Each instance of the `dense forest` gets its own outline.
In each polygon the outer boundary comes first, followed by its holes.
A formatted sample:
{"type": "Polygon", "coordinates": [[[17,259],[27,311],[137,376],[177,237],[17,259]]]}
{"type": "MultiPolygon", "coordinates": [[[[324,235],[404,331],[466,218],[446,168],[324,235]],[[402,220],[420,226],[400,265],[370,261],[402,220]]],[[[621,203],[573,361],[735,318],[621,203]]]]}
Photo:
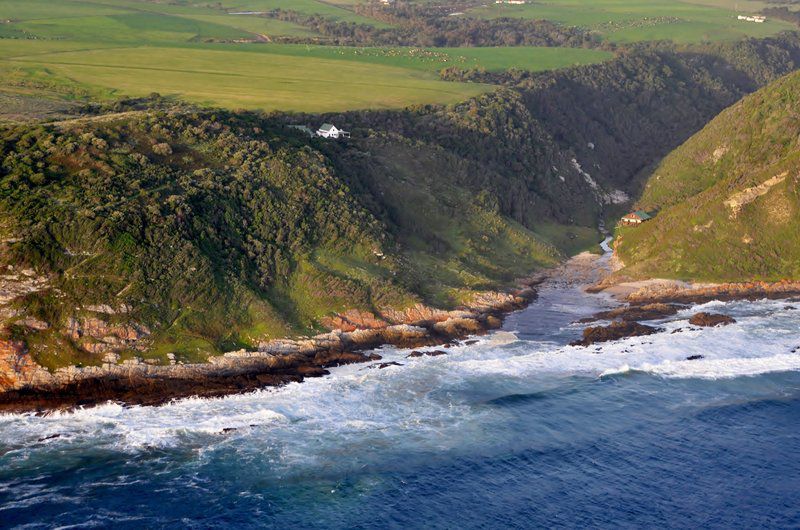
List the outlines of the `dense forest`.
{"type": "Polygon", "coordinates": [[[603,64],[535,75],[508,73],[500,89],[453,106],[421,106],[399,111],[363,111],[317,116],[203,110],[157,98],[86,107],[86,117],[58,123],[4,127],[0,136],[0,259],[10,272],[0,279],[21,293],[0,309],[12,335],[26,342],[37,360],[48,367],[99,362],[102,347],[75,327],[125,325],[123,336],[144,335],[150,342],[146,352],[128,352],[125,340],[115,346],[124,355],[146,355],[165,362],[167,352],[186,361],[282,336],[321,331],[333,315],[352,308],[384,317],[419,304],[451,308],[468,302],[479,291],[507,286],[517,278],[598,242],[600,221],[620,214],[638,196],[650,169],[718,113],[744,95],[796,68],[800,55],[797,35],[683,50],[635,49],[603,64]],[[353,132],[353,139],[339,142],[310,137],[287,126],[303,122],[314,127],[327,120],[353,132]]]}
{"type": "Polygon", "coordinates": [[[379,313],[402,310],[424,301],[449,308],[465,301],[476,291],[505,284],[539,266],[556,263],[562,252],[527,229],[500,215],[490,198],[474,197],[443,173],[426,185],[427,174],[385,174],[381,194],[395,193],[393,208],[400,210],[409,198],[405,183],[412,178],[418,197],[416,217],[376,216],[365,192],[355,193],[330,158],[322,153],[328,146],[287,129],[281,120],[254,114],[202,111],[180,106],[168,111],[152,110],[85,118],[58,125],[5,127],[0,144],[0,223],[3,241],[0,258],[10,272],[3,284],[27,293],[1,308],[15,336],[26,341],[39,362],[49,366],[101,360],[88,354],[105,346],[78,331],[67,341],[61,331],[77,325],[98,327],[97,317],[132,330],[153,330],[149,354],[162,357],[168,352],[188,361],[242,346],[255,347],[260,340],[317,331],[328,316],[350,309],[379,313]],[[40,286],[28,291],[28,280],[40,286]]]}

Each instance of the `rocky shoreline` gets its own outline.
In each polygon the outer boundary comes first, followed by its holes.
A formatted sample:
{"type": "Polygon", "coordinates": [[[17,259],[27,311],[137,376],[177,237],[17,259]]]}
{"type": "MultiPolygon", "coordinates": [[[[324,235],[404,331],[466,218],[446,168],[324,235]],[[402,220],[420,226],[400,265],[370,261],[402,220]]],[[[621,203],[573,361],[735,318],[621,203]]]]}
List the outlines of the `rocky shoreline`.
{"type": "Polygon", "coordinates": [[[609,277],[586,290],[595,293],[604,292],[610,294],[616,298],[633,306],[640,306],[650,304],[698,304],[716,300],[724,301],[739,300],[776,299],[800,297],[800,281],[785,280],[774,282],[757,281],[753,282],[705,283],[694,283],[675,280],[654,279],[631,282],[619,282],[609,277]]]}
{"type": "Polygon", "coordinates": [[[394,317],[402,321],[396,324],[368,313],[350,312],[335,317],[336,330],[309,338],[276,340],[261,344],[256,351],[241,350],[210,358],[208,363],[155,365],[136,359],[118,363],[110,361],[100,366],[68,367],[51,372],[35,363],[22,344],[10,340],[0,341],[0,412],[36,412],[96,405],[110,400],[128,405],[157,405],[185,397],[217,397],[300,381],[308,377],[319,377],[329,373],[327,368],[345,364],[379,361],[380,355],[367,352],[383,345],[409,348],[448,344],[471,335],[479,335],[500,327],[505,314],[524,308],[536,297],[535,287],[547,276],[543,274],[520,282],[520,287],[509,293],[487,292],[478,296],[468,308],[447,312],[420,305],[394,317]]]}
{"type": "MultiPolygon", "coordinates": [[[[505,315],[525,307],[536,298],[536,287],[545,280],[589,284],[588,292],[611,294],[621,306],[582,319],[581,324],[605,321],[610,324],[589,326],[573,345],[579,346],[664,331],[659,328],[640,323],[668,317],[691,305],[718,300],[800,297],[800,282],[705,284],[694,284],[670,280],[651,280],[636,282],[615,282],[606,267],[598,264],[599,256],[584,253],[556,268],[519,282],[519,287],[510,293],[488,292],[478,295],[468,307],[451,312],[420,305],[401,311],[378,315],[361,311],[349,311],[331,317],[326,324],[335,331],[307,338],[274,340],[260,344],[256,351],[241,350],[210,358],[206,363],[158,365],[137,358],[119,363],[113,357],[101,366],[69,367],[51,372],[36,364],[22,344],[0,339],[0,412],[38,412],[95,405],[109,401],[132,405],[157,405],[185,397],[218,397],[327,375],[329,368],[340,365],[375,361],[374,368],[382,368],[380,355],[370,351],[384,345],[411,348],[452,344],[469,336],[483,334],[500,327],[505,315]]],[[[726,321],[725,315],[702,315],[701,320],[710,320],[711,325],[726,321]]],[[[425,355],[430,352],[412,352],[411,356],[425,355]]]]}
{"type": "MultiPolygon", "coordinates": [[[[590,326],[584,329],[582,338],[570,344],[574,346],[587,346],[597,343],[663,332],[663,328],[647,325],[640,322],[659,320],[672,316],[691,306],[715,300],[721,301],[771,299],[785,299],[792,300],[800,296],[800,282],[789,281],[773,282],[753,282],[710,284],[696,284],[671,280],[654,279],[635,282],[615,282],[612,277],[607,277],[585,290],[591,293],[608,293],[625,305],[582,319],[578,323],[593,323],[599,321],[611,321],[608,325],[590,326]]],[[[727,315],[699,312],[689,318],[690,326],[711,327],[735,323],[734,319],[727,315]]]]}

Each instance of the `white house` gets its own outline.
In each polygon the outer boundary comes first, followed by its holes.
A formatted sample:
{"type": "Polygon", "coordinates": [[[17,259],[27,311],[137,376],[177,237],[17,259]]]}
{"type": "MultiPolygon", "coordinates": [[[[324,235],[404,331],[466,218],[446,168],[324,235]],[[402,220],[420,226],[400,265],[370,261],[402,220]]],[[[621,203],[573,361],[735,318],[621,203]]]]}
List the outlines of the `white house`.
{"type": "Polygon", "coordinates": [[[342,138],[350,138],[350,132],[337,128],[334,124],[325,123],[317,130],[316,135],[325,138],[331,138],[335,139],[342,138]]]}

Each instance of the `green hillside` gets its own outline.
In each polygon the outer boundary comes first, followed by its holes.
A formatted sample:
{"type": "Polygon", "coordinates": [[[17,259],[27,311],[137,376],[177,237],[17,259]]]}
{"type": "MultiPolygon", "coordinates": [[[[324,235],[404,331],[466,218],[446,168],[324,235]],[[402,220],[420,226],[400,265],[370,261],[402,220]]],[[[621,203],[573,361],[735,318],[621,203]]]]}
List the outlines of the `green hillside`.
{"type": "MultiPolygon", "coordinates": [[[[109,324],[153,331],[145,356],[162,362],[168,352],[187,362],[239,347],[254,347],[260,340],[321,331],[326,317],[349,308],[378,313],[407,308],[422,302],[450,308],[465,302],[474,292],[504,285],[538,267],[552,265],[564,256],[556,247],[505,215],[486,196],[476,195],[447,162],[459,162],[423,146],[397,145],[368,190],[348,176],[346,155],[359,157],[356,145],[340,153],[337,145],[295,134],[278,122],[259,116],[170,107],[166,110],[129,111],[42,127],[3,128],[0,138],[0,262],[7,273],[0,282],[24,293],[0,308],[0,315],[13,336],[25,340],[38,362],[48,367],[99,363],[92,338],[69,336],[69,323],[98,317],[97,307],[128,308],[100,315],[109,324]],[[33,273],[45,283],[28,292],[25,281],[33,273]],[[18,324],[32,318],[47,324],[45,329],[18,324]]],[[[589,245],[597,238],[594,229],[576,227],[571,245],[589,245]]]]}
{"type": "Polygon", "coordinates": [[[697,134],[666,158],[652,175],[638,204],[641,209],[659,212],[654,220],[640,227],[620,229],[617,252],[626,265],[622,273],[638,277],[662,277],[716,281],[800,279],[800,118],[800,72],[788,75],[727,109],[697,134]]]}

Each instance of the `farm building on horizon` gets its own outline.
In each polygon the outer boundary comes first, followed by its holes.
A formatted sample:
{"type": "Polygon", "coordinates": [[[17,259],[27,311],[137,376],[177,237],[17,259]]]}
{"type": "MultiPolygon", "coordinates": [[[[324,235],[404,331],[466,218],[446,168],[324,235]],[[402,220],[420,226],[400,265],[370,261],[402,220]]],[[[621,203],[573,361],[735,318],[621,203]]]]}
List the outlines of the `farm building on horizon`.
{"type": "Polygon", "coordinates": [[[740,20],[758,23],[763,23],[766,21],[766,17],[761,15],[738,15],[736,19],[740,20]]]}
{"type": "Polygon", "coordinates": [[[325,138],[331,138],[335,139],[342,138],[350,138],[350,132],[338,128],[334,125],[329,123],[323,123],[320,127],[316,132],[317,136],[325,138]]]}
{"type": "Polygon", "coordinates": [[[652,219],[652,216],[646,212],[641,210],[638,210],[627,214],[621,218],[621,224],[626,225],[638,225],[651,219],[652,219]]]}

